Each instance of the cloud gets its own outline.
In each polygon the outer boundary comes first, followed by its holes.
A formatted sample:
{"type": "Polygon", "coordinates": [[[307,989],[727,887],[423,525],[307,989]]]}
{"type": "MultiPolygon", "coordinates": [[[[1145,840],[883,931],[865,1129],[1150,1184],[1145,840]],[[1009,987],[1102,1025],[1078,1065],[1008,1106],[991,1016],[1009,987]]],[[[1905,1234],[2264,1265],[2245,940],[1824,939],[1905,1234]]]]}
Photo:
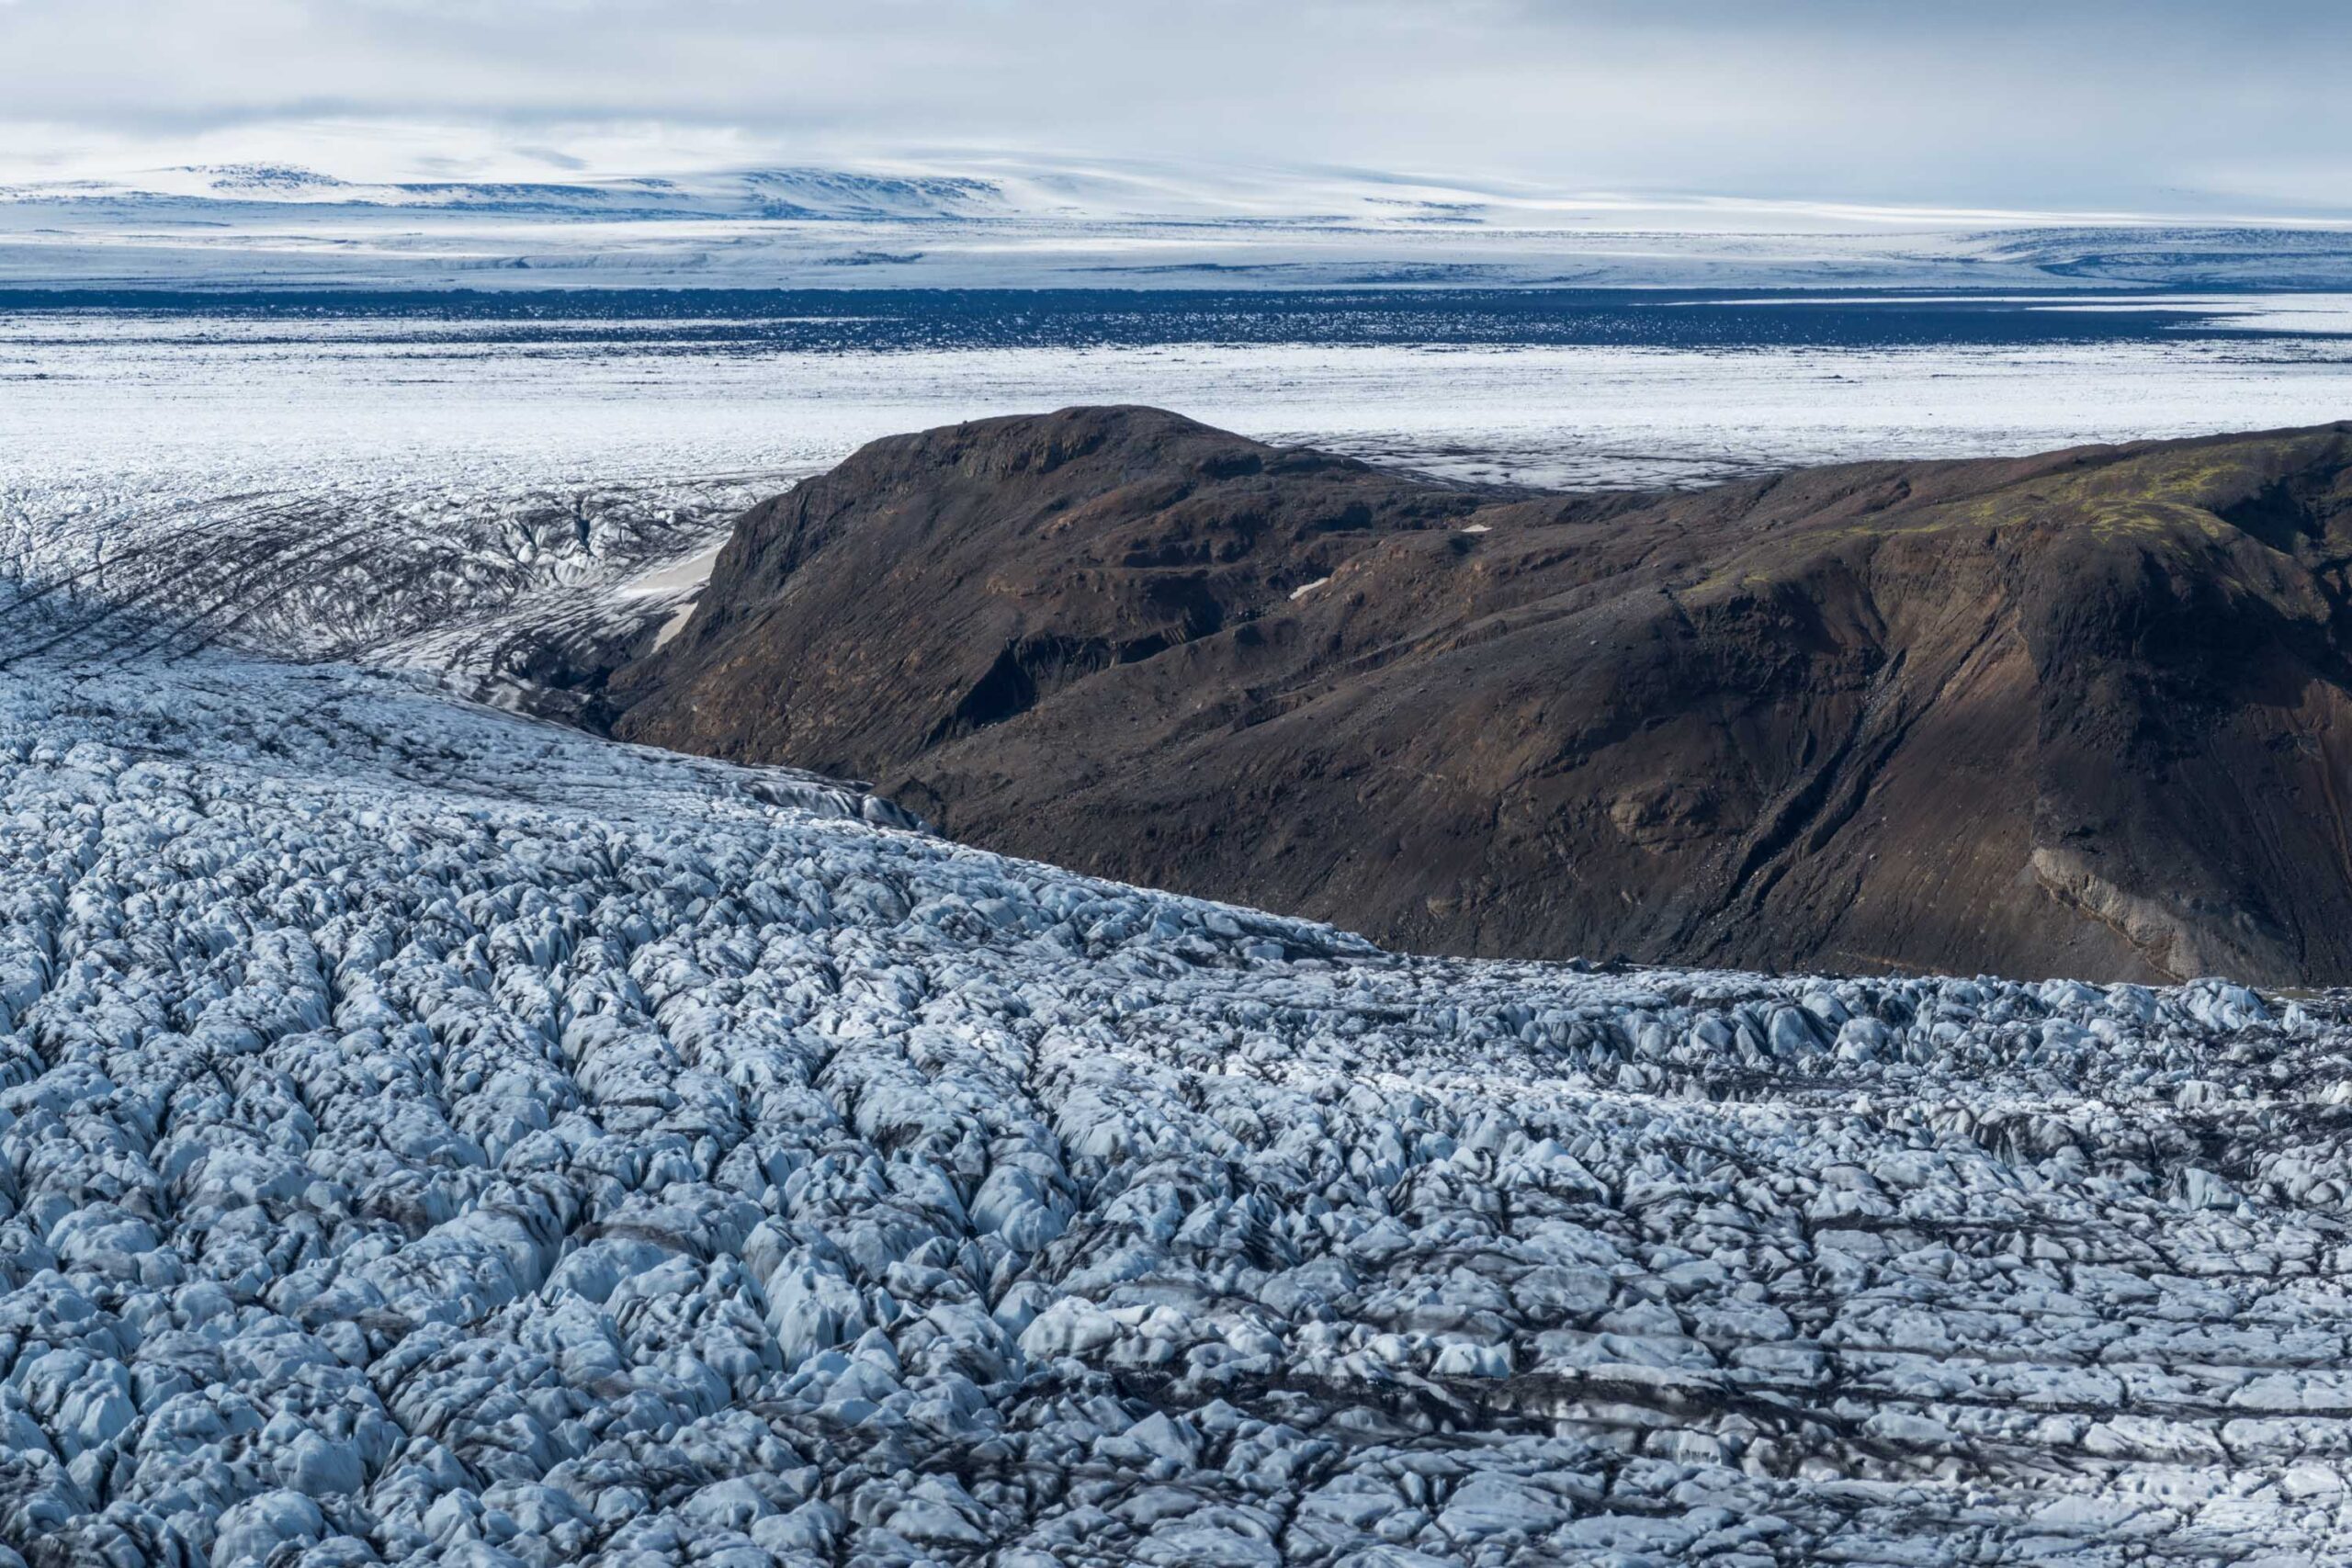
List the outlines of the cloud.
{"type": "Polygon", "coordinates": [[[2352,136],[2351,46],[2320,5],[1976,1],[1966,6],[1890,6],[1872,0],[859,0],[859,4],[689,0],[0,0],[0,114],[19,122],[4,156],[21,166],[73,144],[165,160],[198,136],[334,121],[471,128],[481,164],[532,148],[643,162],[688,146],[821,159],[908,150],[1015,149],[1078,156],[1399,169],[1566,190],[1612,189],[1992,206],[2217,207],[2256,199],[2285,212],[2352,210],[2352,183],[2321,153],[2352,136]]]}

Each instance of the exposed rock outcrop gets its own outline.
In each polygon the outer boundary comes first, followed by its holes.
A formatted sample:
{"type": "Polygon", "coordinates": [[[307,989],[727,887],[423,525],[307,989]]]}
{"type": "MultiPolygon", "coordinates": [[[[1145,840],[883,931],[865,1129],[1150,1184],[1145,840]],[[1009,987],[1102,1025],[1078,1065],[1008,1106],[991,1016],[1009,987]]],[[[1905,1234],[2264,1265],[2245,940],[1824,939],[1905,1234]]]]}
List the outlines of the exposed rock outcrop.
{"type": "Polygon", "coordinates": [[[2267,984],[2352,980],[2352,716],[2346,563],[2352,558],[2352,425],[1978,461],[1867,464],[1810,470],[1689,494],[1543,496],[1468,491],[1223,434],[1159,411],[1114,407],[984,422],[882,441],[742,519],[691,623],[667,649],[616,676],[620,735],[680,749],[864,775],[956,837],[1107,874],[1334,919],[1392,944],[1445,951],[1869,970],[1914,967],[2149,979],[2212,972],[2267,984]]]}

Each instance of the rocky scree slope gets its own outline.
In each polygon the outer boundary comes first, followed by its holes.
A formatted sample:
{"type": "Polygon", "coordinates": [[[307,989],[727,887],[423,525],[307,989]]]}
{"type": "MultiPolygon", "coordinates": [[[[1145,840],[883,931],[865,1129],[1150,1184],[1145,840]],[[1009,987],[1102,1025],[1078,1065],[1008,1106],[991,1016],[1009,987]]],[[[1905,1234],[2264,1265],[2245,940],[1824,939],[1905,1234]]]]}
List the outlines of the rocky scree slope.
{"type": "Polygon", "coordinates": [[[1912,968],[2155,980],[2213,973],[2275,984],[2352,980],[2352,665],[2345,565],[2352,556],[2352,426],[2053,453],[2036,458],[1838,466],[1685,494],[1537,496],[1474,492],[1222,434],[1158,411],[1112,407],[984,422],[883,441],[742,517],[690,623],[670,646],[614,678],[619,735],[676,748],[866,777],[956,837],[1125,879],[1334,919],[1398,946],[1470,953],[1594,954],[1869,972],[1912,968]]]}
{"type": "Polygon", "coordinates": [[[223,649],[93,658],[39,636],[50,602],[0,604],[25,653],[0,686],[0,1568],[915,1564],[1591,1564],[2340,1560],[2352,1552],[2351,1018],[2339,996],[2285,1002],[2233,987],[1796,978],[1389,957],[1332,929],[1102,882],[906,831],[887,806],[816,779],[620,746],[334,664],[277,665],[223,649]]]}

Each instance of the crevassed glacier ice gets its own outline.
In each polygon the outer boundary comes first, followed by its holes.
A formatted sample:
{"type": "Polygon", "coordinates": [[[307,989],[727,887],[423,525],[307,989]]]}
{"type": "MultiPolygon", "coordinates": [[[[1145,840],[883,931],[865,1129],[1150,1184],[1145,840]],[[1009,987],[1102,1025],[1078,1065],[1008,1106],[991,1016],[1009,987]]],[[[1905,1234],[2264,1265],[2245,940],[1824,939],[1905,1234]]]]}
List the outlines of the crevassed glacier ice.
{"type": "Polygon", "coordinates": [[[2352,1548],[2345,1007],[2204,983],[2178,989],[1577,969],[1391,957],[1327,928],[1105,884],[934,840],[849,786],[646,751],[450,700],[407,678],[128,635],[95,658],[48,597],[0,615],[0,1564],[705,1563],[1256,1563],[2331,1561],[2352,1548]]]}

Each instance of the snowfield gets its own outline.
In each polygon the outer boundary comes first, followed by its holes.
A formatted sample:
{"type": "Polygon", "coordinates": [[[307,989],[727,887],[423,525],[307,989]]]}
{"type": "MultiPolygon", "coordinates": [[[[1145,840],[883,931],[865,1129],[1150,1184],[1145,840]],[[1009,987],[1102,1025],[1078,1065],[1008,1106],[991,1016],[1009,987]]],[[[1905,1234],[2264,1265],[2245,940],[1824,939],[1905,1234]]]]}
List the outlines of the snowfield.
{"type": "Polygon", "coordinates": [[[1171,375],[1283,429],[1408,430],[1442,375],[1468,450],[1538,449],[1594,465],[1737,459],[1691,421],[1700,388],[1776,460],[1867,435],[1911,405],[1973,409],[1921,440],[2011,441],[2043,419],[2179,417],[2223,385],[2267,410],[2334,396],[2341,357],[2142,361],[2100,350],[2005,373],[1991,356],[1821,356],[1859,381],[1824,391],[1779,358],[1182,349],[1089,356],[497,357],[198,333],[179,345],[43,319],[0,333],[0,1567],[344,1568],[367,1563],[1233,1565],[2313,1562],[2352,1555],[2352,1007],[2339,995],[1589,969],[1394,957],[1331,929],[1109,884],[943,842],[854,785],[633,749],[490,705],[543,694],[547,671],[510,661],[526,633],[607,637],[667,620],[733,505],[935,405],[1036,404],[1171,375]],[[1615,400],[1620,420],[1562,441],[1559,423],[1615,400]]]}
{"type": "MultiPolygon", "coordinates": [[[[2352,1025],[2338,999],[2269,1000],[2217,982],[2178,989],[1577,970],[1389,957],[1331,930],[1096,882],[933,840],[851,788],[638,750],[452,700],[408,677],[123,640],[114,654],[17,652],[0,698],[0,1563],[1235,1563],[2324,1561],[2352,1548],[2346,1161],[2352,1025]]],[[[58,613],[47,602],[6,607],[15,648],[58,613]]]]}

